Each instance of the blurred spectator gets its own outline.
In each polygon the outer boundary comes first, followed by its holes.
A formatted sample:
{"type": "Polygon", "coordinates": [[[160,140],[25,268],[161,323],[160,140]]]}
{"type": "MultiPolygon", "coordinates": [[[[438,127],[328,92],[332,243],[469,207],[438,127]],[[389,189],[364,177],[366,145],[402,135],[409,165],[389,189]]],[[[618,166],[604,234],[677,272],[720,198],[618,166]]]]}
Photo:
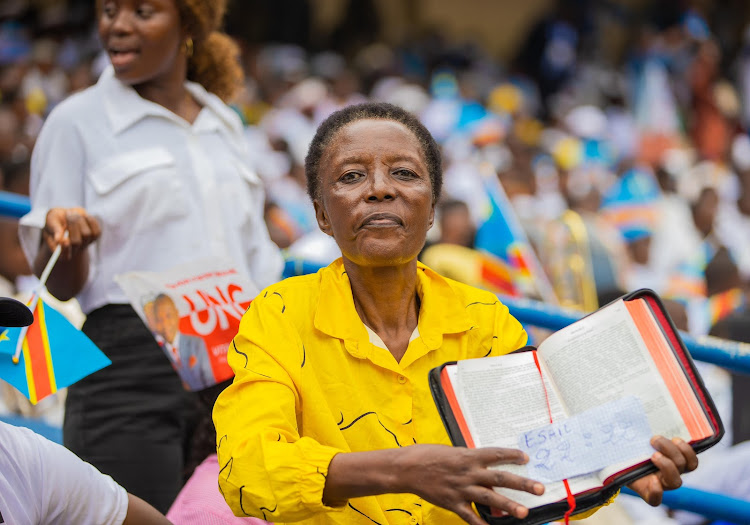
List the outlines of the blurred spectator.
{"type": "Polygon", "coordinates": [[[43,39],[35,42],[31,56],[31,65],[25,76],[21,86],[21,94],[28,102],[34,108],[32,112],[39,114],[47,114],[53,107],[67,96],[69,87],[69,81],[64,71],[57,66],[56,62],[59,49],[55,41],[48,39],[43,39]]]}
{"type": "Polygon", "coordinates": [[[703,158],[710,160],[719,161],[725,158],[728,151],[731,138],[728,122],[719,107],[716,90],[721,56],[719,46],[713,41],[708,39],[700,43],[690,74],[690,84],[692,97],[691,128],[691,135],[699,155],[703,158]]]}
{"type": "Polygon", "coordinates": [[[264,520],[248,517],[236,517],[226,503],[217,484],[217,480],[223,468],[218,464],[216,434],[212,418],[212,410],[217,397],[230,382],[225,382],[213,386],[200,392],[198,398],[200,417],[197,423],[190,453],[190,461],[186,470],[189,478],[167,513],[167,518],[175,525],[268,525],[264,520]]]}
{"type": "Polygon", "coordinates": [[[717,237],[730,251],[737,263],[742,277],[746,280],[750,280],[750,216],[750,138],[746,133],[736,136],[732,146],[732,164],[734,168],[734,181],[738,189],[728,198],[720,202],[717,214],[715,228],[717,237]]]}
{"type": "Polygon", "coordinates": [[[476,234],[476,230],[466,203],[458,200],[444,200],[439,203],[437,213],[439,218],[440,238],[438,242],[458,245],[468,248],[474,248],[474,238],[476,234]]]}
{"type": "Polygon", "coordinates": [[[241,120],[227,104],[241,83],[243,74],[236,59],[238,49],[230,38],[219,31],[227,3],[219,0],[172,0],[157,3],[107,2],[98,10],[99,36],[111,63],[100,76],[97,84],[65,100],[50,113],[33,152],[31,186],[32,211],[21,220],[22,242],[35,272],[39,275],[55,249],[62,244],[63,254],[47,281],[47,288],[60,299],[78,298],[87,317],[82,331],[114,362],[68,388],[63,437],[66,446],[161,511],[167,511],[183,483],[183,466],[192,433],[194,412],[193,395],[185,391],[177,374],[113,277],[128,271],[162,271],[207,255],[232,258],[238,269],[262,287],[280,278],[283,263],[277,247],[271,242],[263,217],[264,196],[261,181],[250,166],[241,120]]]}

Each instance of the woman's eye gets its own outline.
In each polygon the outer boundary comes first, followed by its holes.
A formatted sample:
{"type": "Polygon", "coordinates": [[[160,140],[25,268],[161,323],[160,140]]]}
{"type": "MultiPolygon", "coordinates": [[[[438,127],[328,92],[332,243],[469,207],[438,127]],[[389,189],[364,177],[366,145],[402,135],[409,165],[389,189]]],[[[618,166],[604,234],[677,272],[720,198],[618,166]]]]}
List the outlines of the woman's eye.
{"type": "Polygon", "coordinates": [[[105,2],[102,9],[102,13],[106,16],[110,18],[112,18],[116,13],[116,7],[114,3],[115,2],[105,2]]]}
{"type": "Polygon", "coordinates": [[[138,7],[136,14],[141,18],[146,19],[152,16],[154,12],[154,10],[152,6],[148,4],[143,4],[138,7]]]}
{"type": "Polygon", "coordinates": [[[341,182],[353,182],[357,180],[362,175],[356,172],[346,172],[340,179],[341,182]]]}
{"type": "Polygon", "coordinates": [[[414,172],[408,169],[402,168],[404,169],[399,169],[394,172],[394,176],[395,175],[401,178],[417,178],[417,174],[414,172]]]}

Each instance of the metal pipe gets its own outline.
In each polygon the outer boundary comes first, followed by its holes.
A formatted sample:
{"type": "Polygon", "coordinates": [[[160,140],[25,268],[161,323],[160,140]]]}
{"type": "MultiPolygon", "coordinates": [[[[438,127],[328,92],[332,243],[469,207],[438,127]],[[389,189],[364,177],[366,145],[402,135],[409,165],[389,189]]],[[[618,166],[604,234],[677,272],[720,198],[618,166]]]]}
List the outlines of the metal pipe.
{"type": "Polygon", "coordinates": [[[26,196],[9,192],[0,191],[0,218],[7,217],[16,219],[20,218],[31,210],[30,200],[26,196]]]}
{"type": "MultiPolygon", "coordinates": [[[[723,520],[733,523],[742,524],[750,523],[750,501],[741,500],[720,494],[708,492],[688,487],[682,487],[675,490],[665,491],[663,495],[662,504],[670,508],[691,512],[705,516],[712,521],[723,520]]],[[[638,495],[627,487],[623,487],[622,493],[634,496],[638,495]]]]}

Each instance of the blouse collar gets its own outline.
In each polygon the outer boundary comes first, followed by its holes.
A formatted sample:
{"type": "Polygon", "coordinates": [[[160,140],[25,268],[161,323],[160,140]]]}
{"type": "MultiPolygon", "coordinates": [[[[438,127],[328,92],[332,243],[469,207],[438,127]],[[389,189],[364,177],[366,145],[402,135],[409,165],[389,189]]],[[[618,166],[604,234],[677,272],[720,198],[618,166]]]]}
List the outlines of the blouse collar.
{"type": "MultiPolygon", "coordinates": [[[[114,133],[118,134],[142,119],[151,116],[162,117],[173,121],[183,126],[190,127],[189,123],[169,110],[158,104],[143,98],[130,86],[123,83],[116,78],[113,67],[109,65],[102,73],[97,84],[103,94],[105,110],[112,125],[114,133]]],[[[185,81],[185,87],[203,109],[193,125],[197,131],[209,131],[220,128],[222,124],[229,127],[234,131],[240,133],[243,128],[238,116],[215,95],[208,92],[199,83],[185,81]],[[205,108],[209,110],[211,118],[203,118],[205,108]]]]}
{"type": "MultiPolygon", "coordinates": [[[[356,357],[367,358],[372,346],[365,328],[355,309],[349,279],[344,268],[342,259],[340,258],[321,271],[320,293],[314,323],[315,328],[330,336],[344,340],[347,350],[356,357]]],[[[417,290],[421,300],[418,324],[419,333],[426,352],[441,347],[444,334],[462,333],[471,329],[471,321],[465,310],[465,306],[444,278],[418,261],[417,266],[418,277],[417,290]]],[[[403,359],[400,365],[404,367],[408,365],[403,359]]]]}

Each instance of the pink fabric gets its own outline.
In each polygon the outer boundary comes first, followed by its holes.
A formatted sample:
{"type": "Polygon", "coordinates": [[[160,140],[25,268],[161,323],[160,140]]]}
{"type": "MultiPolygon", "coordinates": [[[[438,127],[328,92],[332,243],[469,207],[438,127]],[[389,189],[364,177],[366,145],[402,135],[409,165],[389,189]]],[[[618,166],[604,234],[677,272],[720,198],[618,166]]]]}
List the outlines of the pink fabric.
{"type": "Polygon", "coordinates": [[[196,469],[177,497],[166,517],[175,525],[268,525],[268,522],[255,518],[246,517],[242,518],[234,516],[218,489],[219,463],[216,455],[210,455],[196,469]]]}

